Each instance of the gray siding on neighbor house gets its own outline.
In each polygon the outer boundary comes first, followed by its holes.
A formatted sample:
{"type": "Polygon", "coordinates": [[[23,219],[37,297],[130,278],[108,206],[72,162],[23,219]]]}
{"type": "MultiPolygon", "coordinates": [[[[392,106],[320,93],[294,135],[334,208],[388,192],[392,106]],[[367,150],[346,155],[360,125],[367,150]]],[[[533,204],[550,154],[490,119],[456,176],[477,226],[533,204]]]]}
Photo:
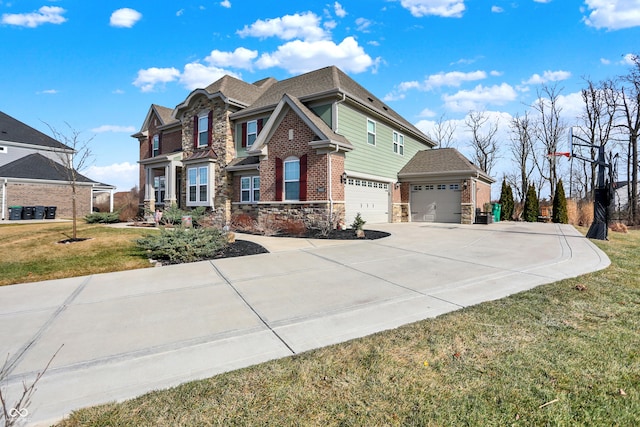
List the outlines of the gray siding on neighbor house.
{"type": "Polygon", "coordinates": [[[13,146],[8,143],[4,143],[0,140],[0,146],[5,147],[5,149],[0,154],[0,166],[6,165],[14,161],[32,154],[38,153],[59,163],[61,163],[59,155],[60,153],[44,149],[39,146],[34,146],[34,148],[29,148],[13,146]]]}
{"type": "Polygon", "coordinates": [[[398,130],[397,132],[404,136],[404,154],[400,155],[393,152],[393,128],[387,123],[344,104],[338,104],[338,128],[337,132],[345,136],[354,145],[354,150],[346,154],[345,165],[345,170],[380,176],[389,179],[396,180],[398,171],[418,152],[430,148],[398,130]],[[376,122],[376,146],[367,143],[367,118],[376,122]]]}

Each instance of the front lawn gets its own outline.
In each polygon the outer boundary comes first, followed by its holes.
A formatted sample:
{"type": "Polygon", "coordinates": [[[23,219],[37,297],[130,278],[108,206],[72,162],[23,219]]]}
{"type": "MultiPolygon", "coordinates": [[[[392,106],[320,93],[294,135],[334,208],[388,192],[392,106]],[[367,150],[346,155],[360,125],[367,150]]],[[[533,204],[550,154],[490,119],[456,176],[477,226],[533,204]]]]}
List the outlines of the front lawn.
{"type": "Polygon", "coordinates": [[[150,265],[145,253],[134,244],[136,239],[153,232],[147,229],[115,228],[97,224],[84,224],[78,221],[78,238],[91,238],[84,241],[60,245],[59,241],[67,239],[71,232],[71,223],[55,222],[35,222],[31,224],[1,224],[0,229],[0,251],[3,255],[0,259],[0,286],[19,283],[63,278],[107,272],[149,267],[150,265]]]}
{"type": "Polygon", "coordinates": [[[371,426],[531,425],[640,425],[640,262],[640,230],[628,234],[610,233],[610,242],[595,242],[611,257],[612,265],[605,270],[539,287],[532,290],[363,338],[182,385],[169,390],[153,392],[123,403],[106,405],[77,411],[59,426],[130,426],[257,425],[371,426]]]}

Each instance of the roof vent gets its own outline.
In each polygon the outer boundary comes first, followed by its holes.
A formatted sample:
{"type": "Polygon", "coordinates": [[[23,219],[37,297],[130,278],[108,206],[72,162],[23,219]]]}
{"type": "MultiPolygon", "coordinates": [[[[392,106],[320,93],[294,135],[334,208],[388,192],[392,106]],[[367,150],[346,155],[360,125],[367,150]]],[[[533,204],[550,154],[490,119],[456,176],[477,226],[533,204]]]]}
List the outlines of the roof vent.
{"type": "Polygon", "coordinates": [[[388,108],[385,106],[383,106],[383,109],[386,111],[388,111],[388,108]]]}
{"type": "Polygon", "coordinates": [[[370,97],[366,98],[371,102],[374,102],[374,100],[370,97]]]}

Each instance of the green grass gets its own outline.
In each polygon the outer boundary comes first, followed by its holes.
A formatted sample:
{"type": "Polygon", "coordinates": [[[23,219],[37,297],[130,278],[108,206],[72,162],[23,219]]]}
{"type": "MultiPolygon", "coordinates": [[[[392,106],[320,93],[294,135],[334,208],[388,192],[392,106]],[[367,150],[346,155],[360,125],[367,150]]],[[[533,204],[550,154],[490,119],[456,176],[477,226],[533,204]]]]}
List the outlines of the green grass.
{"type": "Polygon", "coordinates": [[[0,225],[0,253],[6,254],[0,258],[0,286],[5,285],[78,276],[99,273],[149,267],[150,265],[144,252],[133,242],[150,231],[131,228],[114,228],[96,224],[90,225],[79,223],[77,237],[91,239],[70,244],[58,244],[62,240],[67,239],[71,232],[71,223],[38,223],[29,224],[0,225]]]}
{"type": "Polygon", "coordinates": [[[627,234],[610,233],[610,242],[595,242],[611,257],[612,265],[606,270],[536,288],[532,290],[363,338],[190,383],[164,391],[153,392],[129,401],[75,411],[61,426],[162,426],[227,425],[401,426],[539,426],[640,425],[640,269],[640,231],[627,234]]]}

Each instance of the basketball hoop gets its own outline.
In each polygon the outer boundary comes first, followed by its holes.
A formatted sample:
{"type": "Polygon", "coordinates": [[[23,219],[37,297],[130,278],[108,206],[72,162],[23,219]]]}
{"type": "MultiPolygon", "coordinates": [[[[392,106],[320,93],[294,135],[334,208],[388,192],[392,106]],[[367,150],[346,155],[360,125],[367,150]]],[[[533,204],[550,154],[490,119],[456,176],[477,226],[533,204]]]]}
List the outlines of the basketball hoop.
{"type": "Polygon", "coordinates": [[[559,157],[564,156],[568,158],[572,157],[570,152],[555,152],[553,153],[547,153],[547,157],[559,157]]]}

